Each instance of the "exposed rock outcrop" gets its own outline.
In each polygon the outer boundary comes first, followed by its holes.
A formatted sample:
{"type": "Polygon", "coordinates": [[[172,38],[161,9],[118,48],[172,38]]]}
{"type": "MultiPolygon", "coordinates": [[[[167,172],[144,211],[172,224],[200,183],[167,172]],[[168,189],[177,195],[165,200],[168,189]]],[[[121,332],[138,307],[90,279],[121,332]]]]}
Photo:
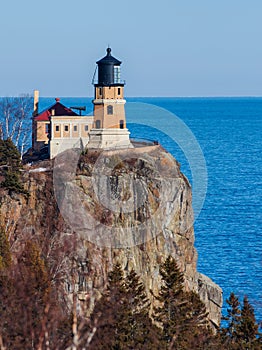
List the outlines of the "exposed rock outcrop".
{"type": "Polygon", "coordinates": [[[196,271],[197,253],[194,247],[193,217],[191,191],[190,183],[180,171],[179,165],[174,158],[159,146],[152,146],[125,150],[105,151],[88,150],[88,154],[80,155],[77,151],[71,150],[59,156],[53,161],[46,161],[30,167],[26,165],[23,177],[26,189],[30,192],[29,198],[19,195],[8,196],[3,190],[0,205],[0,224],[3,225],[11,238],[13,250],[17,249],[24,237],[46,237],[48,241],[57,242],[48,245],[50,251],[62,242],[65,255],[60,257],[59,265],[67,279],[69,293],[76,284],[79,290],[79,300],[89,300],[90,308],[105,286],[108,272],[116,261],[120,262],[125,270],[135,269],[145,284],[148,295],[152,299],[151,291],[156,295],[160,285],[159,264],[164,261],[169,254],[176,258],[184,274],[186,288],[197,291],[206,305],[209,312],[209,317],[213,324],[219,325],[222,302],[222,290],[207,277],[196,271]],[[70,270],[68,266],[73,257],[77,267],[70,270]],[[56,238],[60,239],[58,244],[56,238]]]}

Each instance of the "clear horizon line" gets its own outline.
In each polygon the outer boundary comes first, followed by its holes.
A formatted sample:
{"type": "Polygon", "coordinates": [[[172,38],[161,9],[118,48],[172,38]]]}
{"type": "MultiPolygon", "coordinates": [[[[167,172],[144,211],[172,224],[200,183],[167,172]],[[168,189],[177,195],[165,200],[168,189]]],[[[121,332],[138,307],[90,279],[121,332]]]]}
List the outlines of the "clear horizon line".
{"type": "MultiPolygon", "coordinates": [[[[161,96],[154,95],[142,96],[128,95],[130,96],[125,96],[125,98],[262,98],[262,95],[180,95],[169,96],[159,95],[161,96]]],[[[78,95],[80,96],[73,96],[67,95],[69,96],[61,95],[48,95],[50,96],[44,95],[40,95],[40,98],[86,98],[91,99],[95,97],[91,96],[84,96],[78,95]]],[[[5,96],[0,96],[0,98],[11,97],[19,97],[22,95],[15,95],[9,96],[11,95],[7,95],[5,96]]]]}
{"type": "MultiPolygon", "coordinates": [[[[159,98],[163,97],[164,98],[262,98],[262,95],[200,95],[191,95],[171,96],[159,96],[155,95],[151,96],[136,96],[131,95],[133,96],[128,95],[130,96],[125,96],[125,98],[159,98]]],[[[95,98],[92,96],[61,96],[63,95],[57,96],[56,95],[50,96],[43,96],[43,95],[39,97],[42,98],[40,97],[47,98],[57,98],[55,97],[62,98],[95,98]]],[[[4,97],[6,96],[1,96],[4,97]]]]}

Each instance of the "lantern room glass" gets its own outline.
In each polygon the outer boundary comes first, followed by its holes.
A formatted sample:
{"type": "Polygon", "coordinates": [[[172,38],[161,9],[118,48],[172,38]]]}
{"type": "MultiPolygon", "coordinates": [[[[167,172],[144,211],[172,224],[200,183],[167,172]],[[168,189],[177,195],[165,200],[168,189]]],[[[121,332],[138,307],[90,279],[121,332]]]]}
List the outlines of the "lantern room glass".
{"type": "Polygon", "coordinates": [[[120,66],[114,66],[114,83],[116,84],[120,83],[120,66]]]}

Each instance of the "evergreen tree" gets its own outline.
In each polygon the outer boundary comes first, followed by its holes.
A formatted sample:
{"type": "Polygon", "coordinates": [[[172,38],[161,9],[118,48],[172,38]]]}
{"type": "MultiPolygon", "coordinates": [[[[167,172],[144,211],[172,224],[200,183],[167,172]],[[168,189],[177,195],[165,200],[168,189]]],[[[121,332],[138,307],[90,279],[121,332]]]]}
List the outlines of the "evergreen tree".
{"type": "Polygon", "coordinates": [[[163,338],[166,344],[166,349],[199,349],[205,341],[206,345],[207,350],[213,336],[207,326],[207,314],[205,306],[199,298],[197,294],[193,292],[185,292],[183,284],[184,280],[183,275],[180,271],[174,259],[170,255],[160,267],[160,274],[163,280],[163,284],[160,289],[159,295],[157,299],[161,305],[154,309],[154,320],[162,326],[163,334],[163,338]]]}
{"type": "Polygon", "coordinates": [[[184,297],[183,288],[184,278],[177,265],[175,261],[170,255],[166,260],[160,267],[160,274],[163,280],[163,284],[160,289],[159,295],[157,299],[160,303],[162,305],[154,309],[154,318],[156,322],[160,324],[163,328],[163,338],[167,344],[172,342],[173,338],[178,334],[181,324],[180,320],[184,317],[184,310],[186,302],[184,297]]]}
{"type": "Polygon", "coordinates": [[[227,316],[223,317],[224,320],[227,321],[227,327],[221,329],[221,337],[224,344],[229,346],[229,343],[232,349],[234,348],[234,343],[237,349],[238,337],[238,329],[240,321],[241,316],[240,303],[236,295],[232,292],[231,291],[230,297],[226,301],[229,307],[227,309],[227,316]]]}
{"type": "Polygon", "coordinates": [[[238,335],[239,341],[244,347],[242,348],[247,349],[261,349],[260,344],[261,347],[261,336],[258,330],[259,328],[255,318],[254,310],[252,306],[249,302],[247,296],[245,296],[243,300],[243,305],[241,309],[241,313],[240,322],[238,328],[238,335]]]}
{"type": "MultiPolygon", "coordinates": [[[[116,264],[113,269],[109,274],[108,279],[108,285],[106,290],[103,294],[101,298],[96,304],[93,312],[91,316],[91,328],[96,328],[96,332],[90,345],[90,349],[95,349],[100,350],[105,349],[119,349],[118,345],[119,341],[120,333],[119,327],[121,326],[119,321],[119,317],[122,313],[126,311],[123,306],[124,296],[125,291],[124,282],[123,272],[121,268],[120,264],[116,264]]],[[[85,343],[85,334],[81,334],[81,335],[85,343]]]]}
{"type": "Polygon", "coordinates": [[[7,138],[9,139],[3,140],[0,139],[0,165],[5,165],[12,168],[12,170],[16,171],[20,169],[21,169],[21,158],[20,154],[18,150],[14,144],[11,139],[7,138]]]}
{"type": "Polygon", "coordinates": [[[124,302],[125,306],[129,311],[128,316],[125,323],[121,333],[126,335],[126,340],[125,344],[123,348],[126,349],[152,349],[152,350],[161,348],[160,339],[159,335],[160,335],[159,329],[153,324],[149,316],[150,303],[145,292],[145,288],[143,284],[134,270],[130,270],[132,271],[126,276],[125,281],[125,300],[124,302]]]}
{"type": "Polygon", "coordinates": [[[109,283],[106,291],[96,305],[91,318],[91,330],[95,325],[97,329],[89,348],[98,350],[101,349],[122,349],[132,349],[143,350],[150,349],[154,350],[161,349],[160,341],[158,337],[158,329],[153,324],[148,314],[149,310],[149,302],[145,293],[144,287],[136,273],[132,270],[125,279],[120,264],[116,264],[109,276],[109,283]]]}
{"type": "Polygon", "coordinates": [[[220,331],[223,346],[227,349],[234,350],[246,350],[250,349],[255,350],[261,349],[261,336],[258,330],[258,325],[256,322],[253,308],[250,304],[247,297],[245,295],[242,308],[238,299],[233,292],[231,293],[229,299],[225,300],[229,306],[227,310],[227,316],[222,318],[227,321],[227,326],[221,329],[221,333],[220,331]]]}
{"type": "Polygon", "coordinates": [[[4,176],[4,180],[1,182],[0,186],[8,189],[10,193],[15,192],[20,193],[24,193],[28,194],[24,190],[23,184],[21,182],[21,174],[20,169],[21,171],[22,166],[20,158],[20,154],[16,147],[13,143],[11,139],[3,140],[0,139],[0,166],[2,166],[2,175],[4,176]]]}

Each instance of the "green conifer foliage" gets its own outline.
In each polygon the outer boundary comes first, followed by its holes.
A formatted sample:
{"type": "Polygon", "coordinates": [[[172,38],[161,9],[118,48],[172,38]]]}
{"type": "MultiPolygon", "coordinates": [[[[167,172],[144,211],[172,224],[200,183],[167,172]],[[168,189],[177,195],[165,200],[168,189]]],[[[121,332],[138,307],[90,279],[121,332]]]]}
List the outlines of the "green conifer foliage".
{"type": "Polygon", "coordinates": [[[14,192],[21,193],[26,193],[21,182],[21,174],[20,169],[21,171],[22,166],[20,158],[20,154],[16,147],[13,143],[11,139],[3,140],[0,139],[0,160],[1,172],[4,178],[0,185],[2,187],[8,189],[10,193],[14,192]]]}
{"type": "Polygon", "coordinates": [[[155,308],[154,313],[154,318],[156,322],[160,324],[163,328],[163,337],[167,344],[172,342],[173,338],[179,334],[181,326],[181,319],[185,317],[185,309],[186,301],[184,297],[183,288],[184,278],[177,265],[175,261],[170,255],[166,260],[160,267],[160,274],[162,278],[163,282],[157,299],[160,303],[161,306],[155,308]]]}
{"type": "Polygon", "coordinates": [[[14,170],[19,170],[21,167],[21,162],[20,158],[21,158],[19,151],[13,143],[11,139],[3,140],[0,139],[0,165],[6,165],[10,167],[14,170]]]}
{"type": "Polygon", "coordinates": [[[125,293],[125,300],[124,302],[126,310],[128,309],[129,311],[125,326],[122,330],[124,335],[126,333],[126,341],[124,345],[123,349],[158,349],[161,347],[159,334],[160,334],[159,330],[152,322],[149,316],[150,303],[145,292],[145,288],[143,284],[134,270],[132,270],[126,277],[124,281],[126,290],[125,293]]]}
{"type": "Polygon", "coordinates": [[[238,342],[238,329],[240,321],[241,316],[239,315],[241,314],[240,307],[240,303],[236,295],[232,292],[231,291],[230,297],[226,301],[229,307],[227,309],[227,316],[223,317],[223,319],[227,321],[227,327],[221,329],[221,336],[224,344],[228,345],[229,343],[232,346],[238,342]]]}
{"type": "Polygon", "coordinates": [[[247,296],[245,296],[243,300],[243,305],[241,309],[241,314],[240,321],[238,327],[238,334],[239,342],[243,345],[244,345],[243,349],[262,349],[260,348],[262,347],[258,347],[260,342],[260,346],[261,346],[261,336],[258,330],[258,325],[255,318],[254,310],[252,306],[249,302],[247,296]]]}
{"type": "Polygon", "coordinates": [[[198,349],[204,341],[208,350],[208,345],[213,337],[207,326],[207,314],[205,306],[199,298],[199,296],[193,292],[185,292],[183,284],[184,280],[183,275],[180,271],[176,262],[170,255],[160,267],[160,274],[163,280],[163,284],[160,289],[159,295],[157,299],[161,305],[154,309],[154,318],[156,322],[162,326],[163,334],[163,338],[166,344],[166,349],[198,349]]]}
{"type": "Polygon", "coordinates": [[[258,330],[258,325],[256,322],[253,308],[250,304],[247,297],[245,295],[242,308],[240,303],[238,299],[233,292],[231,293],[229,299],[225,300],[229,306],[227,310],[227,316],[222,319],[227,320],[227,326],[221,329],[221,338],[223,346],[227,349],[234,350],[246,350],[250,349],[255,350],[261,349],[261,336],[258,330]]]}
{"type": "Polygon", "coordinates": [[[95,324],[97,329],[89,348],[98,350],[99,349],[138,349],[149,349],[154,350],[161,349],[160,341],[158,337],[159,332],[152,322],[148,315],[149,309],[149,302],[146,296],[143,284],[140,281],[135,271],[131,271],[125,279],[120,264],[116,264],[109,276],[109,283],[106,291],[96,305],[91,318],[91,329],[95,324]]]}

